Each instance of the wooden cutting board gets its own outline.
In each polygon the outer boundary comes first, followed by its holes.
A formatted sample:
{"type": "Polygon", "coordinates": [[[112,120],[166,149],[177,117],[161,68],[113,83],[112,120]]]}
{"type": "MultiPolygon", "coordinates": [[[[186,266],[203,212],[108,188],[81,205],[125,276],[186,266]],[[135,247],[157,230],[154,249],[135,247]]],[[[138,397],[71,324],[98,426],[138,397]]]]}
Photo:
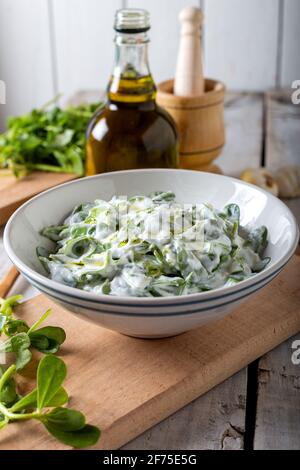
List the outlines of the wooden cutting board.
{"type": "MultiPolygon", "coordinates": [[[[101,328],[77,318],[51,302],[42,295],[24,303],[17,312],[29,322],[34,322],[51,304],[53,311],[50,323],[64,327],[67,333],[67,340],[62,350],[62,356],[68,366],[68,376],[66,387],[71,396],[70,405],[83,411],[90,422],[101,427],[103,434],[96,448],[109,449],[120,447],[144,431],[165,418],[224,380],[300,330],[300,257],[294,257],[285,270],[270,284],[237,310],[223,319],[180,336],[163,340],[143,340],[130,338],[101,328]]],[[[29,422],[20,424],[11,424],[0,433],[0,449],[62,449],[66,447],[52,439],[38,424],[29,422]]]]}
{"type": "Polygon", "coordinates": [[[78,175],[70,174],[40,172],[34,172],[29,175],[28,176],[18,180],[13,176],[7,176],[4,171],[0,171],[0,226],[5,223],[17,208],[32,197],[43,191],[76,178],[78,175]]]}

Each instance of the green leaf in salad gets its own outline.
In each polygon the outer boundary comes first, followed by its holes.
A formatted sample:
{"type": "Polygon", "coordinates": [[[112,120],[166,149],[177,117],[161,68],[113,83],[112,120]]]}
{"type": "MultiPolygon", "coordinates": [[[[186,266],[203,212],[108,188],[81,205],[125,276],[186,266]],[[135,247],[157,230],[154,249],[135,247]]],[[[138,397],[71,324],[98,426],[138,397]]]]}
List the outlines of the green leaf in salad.
{"type": "Polygon", "coordinates": [[[166,202],[170,202],[174,201],[175,197],[175,196],[174,192],[170,191],[154,191],[156,192],[152,192],[149,197],[155,202],[158,203],[166,202]]]}
{"type": "Polygon", "coordinates": [[[228,285],[228,278],[232,274],[232,281],[242,281],[265,267],[268,263],[262,260],[267,240],[267,232],[265,227],[250,229],[240,226],[240,210],[237,204],[229,204],[221,211],[206,203],[183,206],[175,201],[175,194],[171,191],[156,191],[148,196],[139,194],[122,201],[126,211],[119,211],[121,198],[115,194],[109,202],[98,199],[75,207],[62,224],[44,229],[42,233],[56,244],[49,254],[38,251],[40,259],[52,279],[61,283],[98,294],[142,297],[180,295],[184,295],[228,285]],[[187,283],[185,279],[193,272],[193,283],[187,283]],[[169,227],[164,223],[166,218],[170,223],[169,227]]]}
{"type": "Polygon", "coordinates": [[[266,227],[265,226],[261,226],[261,227],[256,228],[248,232],[247,237],[246,244],[250,246],[254,251],[254,252],[259,254],[261,256],[266,248],[268,241],[267,243],[268,235],[268,231],[266,227]]]}
{"type": "Polygon", "coordinates": [[[259,261],[253,266],[252,270],[254,273],[258,273],[265,269],[268,264],[270,263],[271,259],[270,257],[265,257],[259,261]]]}
{"type": "Polygon", "coordinates": [[[61,239],[61,232],[69,226],[65,225],[62,225],[60,226],[50,226],[46,228],[41,231],[41,235],[45,236],[46,237],[52,241],[56,242],[61,239]]]}
{"type": "Polygon", "coordinates": [[[220,212],[220,217],[221,217],[226,220],[227,219],[231,221],[232,222],[237,222],[239,225],[240,217],[240,209],[238,205],[233,203],[231,203],[224,207],[224,208],[221,214],[220,212]]]}

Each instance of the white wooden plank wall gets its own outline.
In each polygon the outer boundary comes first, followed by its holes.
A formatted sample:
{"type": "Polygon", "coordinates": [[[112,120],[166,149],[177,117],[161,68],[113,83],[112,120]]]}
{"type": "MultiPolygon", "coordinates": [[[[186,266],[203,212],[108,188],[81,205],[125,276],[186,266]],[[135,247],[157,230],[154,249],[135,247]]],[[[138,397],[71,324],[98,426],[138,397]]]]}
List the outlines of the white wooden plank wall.
{"type": "Polygon", "coordinates": [[[230,89],[241,90],[262,90],[275,86],[276,72],[278,21],[278,10],[279,0],[253,0],[249,1],[239,0],[205,0],[205,9],[206,26],[205,33],[205,66],[207,75],[224,81],[230,89]]]}
{"type": "Polygon", "coordinates": [[[103,89],[106,85],[113,65],[114,52],[113,37],[113,27],[114,14],[117,9],[122,7],[122,0],[51,0],[53,18],[54,36],[57,65],[57,85],[59,92],[69,96],[78,90],[89,88],[103,89]]]}
{"type": "Polygon", "coordinates": [[[178,11],[186,5],[202,6],[205,16],[203,37],[206,74],[225,81],[227,88],[232,90],[259,91],[282,85],[289,86],[293,80],[300,79],[300,55],[297,49],[299,43],[300,1],[295,0],[40,0],[0,0],[0,80],[6,81],[7,95],[7,105],[0,104],[0,130],[7,115],[21,113],[44,103],[58,92],[68,96],[78,89],[105,88],[113,64],[113,18],[115,10],[123,6],[147,8],[151,12],[152,24],[150,50],[151,66],[156,82],[172,77],[174,73],[179,32],[178,11]]]}
{"type": "Polygon", "coordinates": [[[280,84],[284,86],[288,86],[295,80],[300,78],[300,53],[299,49],[300,39],[300,0],[284,0],[283,20],[282,29],[282,58],[280,66],[280,84]]]}
{"type": "Polygon", "coordinates": [[[0,0],[0,79],[6,83],[6,104],[0,104],[0,129],[3,128],[5,119],[8,115],[26,112],[33,107],[41,105],[54,96],[49,28],[48,7],[47,0],[0,0]]]}
{"type": "Polygon", "coordinates": [[[294,338],[290,338],[287,342],[283,343],[274,350],[267,354],[259,360],[258,377],[257,404],[256,425],[254,443],[254,450],[260,450],[264,449],[273,450],[299,450],[300,434],[299,422],[300,416],[300,374],[299,365],[292,364],[293,342],[300,339],[299,333],[294,338]]]}

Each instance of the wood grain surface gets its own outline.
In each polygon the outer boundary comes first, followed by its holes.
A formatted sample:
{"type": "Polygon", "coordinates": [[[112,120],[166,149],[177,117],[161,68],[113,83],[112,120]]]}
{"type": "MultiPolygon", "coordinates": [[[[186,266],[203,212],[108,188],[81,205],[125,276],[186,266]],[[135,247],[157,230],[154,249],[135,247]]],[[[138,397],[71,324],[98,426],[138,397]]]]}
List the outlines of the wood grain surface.
{"type": "MultiPolygon", "coordinates": [[[[54,305],[51,323],[64,327],[67,333],[67,341],[62,350],[62,355],[70,369],[66,386],[71,396],[70,406],[81,409],[91,422],[100,426],[103,432],[98,448],[118,448],[226,379],[300,330],[300,259],[296,256],[283,272],[268,286],[232,314],[219,321],[174,338],[159,340],[143,340],[126,337],[83,321],[54,305]]],[[[25,423],[21,425],[12,424],[2,431],[0,449],[60,449],[65,447],[40,430],[39,423],[25,423]]],[[[39,296],[19,306],[18,314],[29,322],[35,320],[52,303],[43,296],[39,296]]]]}
{"type": "Polygon", "coordinates": [[[292,355],[296,348],[299,348],[300,342],[300,333],[289,341],[289,348],[286,343],[281,345],[274,351],[266,355],[259,361],[258,376],[258,400],[257,407],[256,428],[254,444],[254,449],[268,449],[273,450],[280,449],[299,450],[300,440],[300,430],[299,426],[300,418],[300,377],[299,364],[293,363],[292,359],[292,355]]]}
{"type": "Polygon", "coordinates": [[[72,180],[76,178],[77,175],[58,173],[34,172],[23,178],[18,180],[13,176],[5,176],[0,172],[0,226],[5,223],[17,208],[32,197],[43,191],[51,188],[55,186],[72,180]]]}
{"type": "Polygon", "coordinates": [[[267,167],[276,170],[287,165],[300,165],[300,154],[299,150],[300,146],[300,106],[292,103],[292,94],[294,90],[291,88],[285,90],[266,92],[266,155],[265,162],[267,167]]]}
{"type": "MultiPolygon", "coordinates": [[[[300,366],[292,363],[292,345],[294,340],[300,340],[300,333],[295,338],[281,345],[273,351],[260,359],[258,365],[257,396],[257,407],[254,445],[254,449],[281,449],[298,450],[300,443],[300,366]]],[[[266,117],[266,148],[265,163],[271,169],[276,169],[288,165],[300,165],[300,107],[292,104],[291,99],[292,89],[281,90],[268,92],[265,97],[266,117]]],[[[300,198],[284,200],[295,216],[300,226],[300,198]]],[[[292,8],[295,0],[286,3],[292,8]]],[[[296,254],[300,255],[300,244],[296,254]]]]}

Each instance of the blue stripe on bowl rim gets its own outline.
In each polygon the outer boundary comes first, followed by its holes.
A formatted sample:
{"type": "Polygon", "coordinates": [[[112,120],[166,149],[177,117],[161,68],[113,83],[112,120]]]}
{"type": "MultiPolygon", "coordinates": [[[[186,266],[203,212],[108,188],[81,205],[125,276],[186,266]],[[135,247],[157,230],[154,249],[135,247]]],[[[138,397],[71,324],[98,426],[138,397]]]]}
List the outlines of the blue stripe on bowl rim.
{"type": "MultiPolygon", "coordinates": [[[[144,313],[117,312],[104,310],[101,308],[96,308],[88,306],[82,306],[68,300],[64,296],[64,298],[59,297],[53,293],[52,289],[47,289],[51,292],[49,294],[45,289],[44,291],[44,286],[40,287],[39,284],[34,281],[30,281],[32,285],[42,292],[51,297],[61,302],[66,304],[84,309],[90,310],[96,312],[111,315],[123,316],[138,317],[150,317],[154,318],[165,317],[188,315],[216,309],[223,307],[230,304],[234,304],[241,301],[245,298],[253,294],[263,288],[267,284],[271,281],[265,278],[261,282],[259,286],[255,289],[238,298],[219,304],[205,307],[206,308],[199,308],[185,312],[181,312],[157,313],[156,311],[144,313]]],[[[272,274],[272,278],[274,278],[278,275],[280,271],[276,270],[278,271],[272,274]]],[[[66,297],[72,297],[71,295],[66,297]]]]}
{"type": "MultiPolygon", "coordinates": [[[[160,304],[158,301],[155,305],[144,304],[138,303],[140,304],[125,303],[111,302],[106,302],[102,300],[103,296],[99,297],[99,302],[93,300],[87,299],[83,299],[82,296],[71,293],[66,293],[60,292],[46,286],[47,289],[52,292],[58,292],[62,295],[70,298],[80,300],[80,301],[93,304],[98,303],[106,306],[113,307],[128,308],[126,307],[134,308],[138,308],[147,309],[160,307],[159,308],[182,306],[187,306],[197,304],[209,303],[221,299],[238,294],[245,291],[249,290],[251,288],[261,284],[264,280],[272,279],[274,275],[277,275],[286,265],[292,257],[292,255],[285,263],[267,276],[256,282],[248,286],[243,287],[233,292],[224,293],[223,295],[219,295],[206,299],[200,300],[202,299],[183,302],[166,303],[160,304]]],[[[27,278],[30,283],[36,286],[45,286],[38,281],[34,280],[31,276],[22,272],[23,276],[27,278]]],[[[38,287],[39,290],[44,290],[40,288],[42,287],[38,287]]],[[[178,300],[181,298],[178,296],[178,300]]]]}

